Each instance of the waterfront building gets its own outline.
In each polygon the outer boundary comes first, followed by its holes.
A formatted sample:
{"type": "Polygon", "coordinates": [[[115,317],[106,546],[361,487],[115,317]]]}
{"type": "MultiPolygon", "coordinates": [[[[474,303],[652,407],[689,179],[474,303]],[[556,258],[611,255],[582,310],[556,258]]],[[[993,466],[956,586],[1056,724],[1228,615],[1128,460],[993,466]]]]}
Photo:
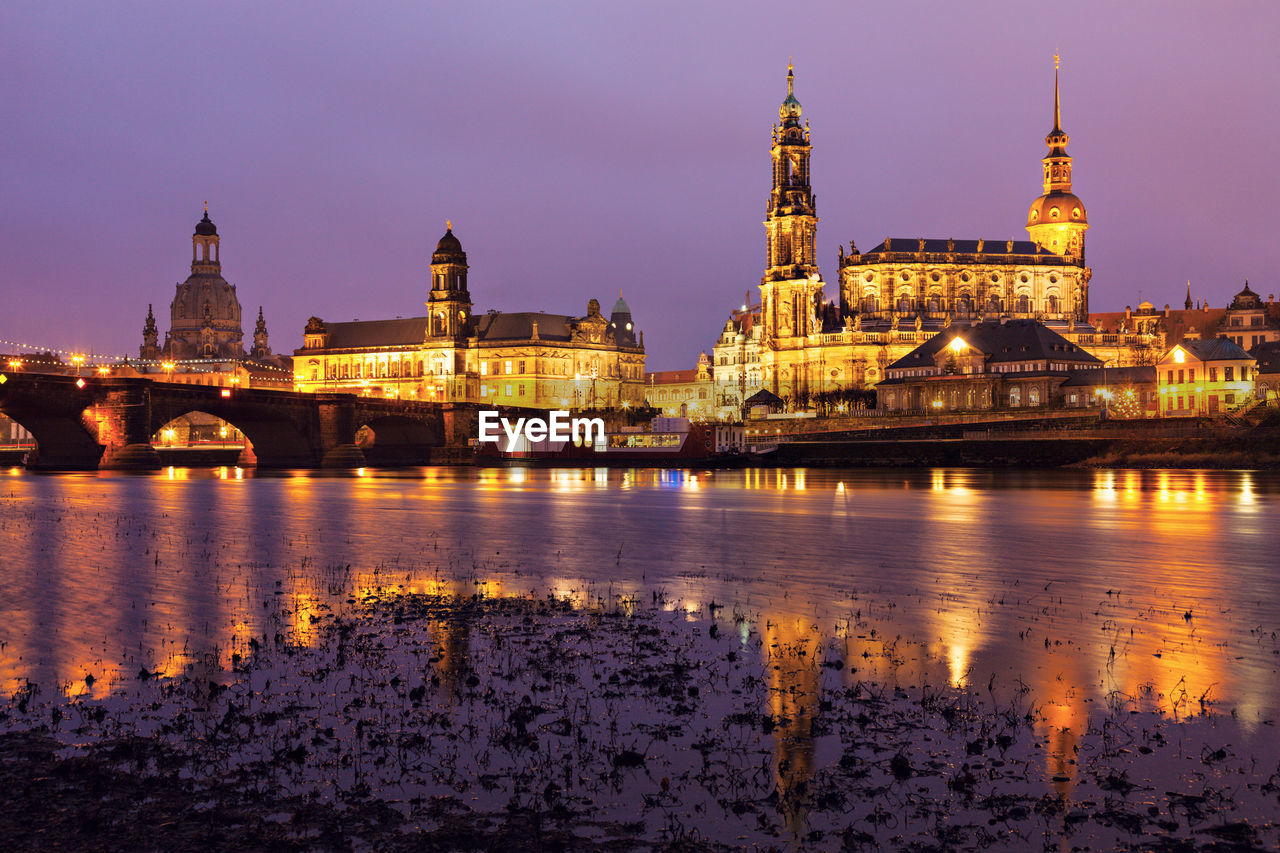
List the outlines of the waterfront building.
{"type": "Polygon", "coordinates": [[[543,408],[622,408],[641,404],[644,393],[643,333],[636,329],[630,308],[620,294],[608,318],[602,314],[598,300],[589,299],[585,315],[490,311],[475,315],[469,289],[467,255],[448,224],[432,256],[427,316],[375,321],[329,322],[313,316],[305,328],[303,348],[294,351],[295,379],[299,391],[334,391],[444,402],[468,402],[543,408]]]}
{"type": "Polygon", "coordinates": [[[1072,189],[1072,157],[1066,152],[1070,137],[1062,130],[1058,76],[1055,63],[1053,126],[1046,139],[1049,150],[1042,160],[1042,193],[1031,204],[1024,224],[1030,240],[887,238],[865,254],[852,242],[839,250],[839,299],[827,301],[814,250],[818,217],[811,181],[811,134],[795,92],[793,67],[788,69],[786,98],[782,102],[771,148],[772,184],[766,215],[766,269],[761,281],[760,307],[749,326],[736,315],[726,324],[715,349],[715,365],[742,372],[743,361],[732,362],[735,346],[745,355],[749,341],[757,349],[759,385],[800,407],[819,393],[835,388],[866,387],[884,380],[886,368],[957,321],[988,322],[1004,319],[1034,319],[1105,362],[1120,365],[1152,363],[1161,349],[1155,336],[1139,334],[1102,336],[1088,323],[1090,271],[1085,259],[1086,207],[1072,189]],[[754,342],[747,333],[758,326],[754,342]]]}
{"type": "Polygon", "coordinates": [[[887,378],[876,385],[877,407],[886,412],[943,412],[1063,408],[1065,401],[1062,386],[1074,371],[1104,366],[1100,360],[1044,324],[1028,318],[984,321],[973,325],[954,324],[887,367],[887,378]]]}
{"type": "Polygon", "coordinates": [[[1162,413],[1165,417],[1213,415],[1238,409],[1246,405],[1254,396],[1254,372],[1257,360],[1233,341],[1224,336],[1210,339],[1187,339],[1171,348],[1156,364],[1162,413]]]}

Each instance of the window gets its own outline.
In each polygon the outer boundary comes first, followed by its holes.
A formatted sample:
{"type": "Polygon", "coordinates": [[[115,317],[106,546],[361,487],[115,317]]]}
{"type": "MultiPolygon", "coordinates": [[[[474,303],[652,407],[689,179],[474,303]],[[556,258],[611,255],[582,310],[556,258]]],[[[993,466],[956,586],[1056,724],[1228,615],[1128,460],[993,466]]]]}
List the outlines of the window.
{"type": "Polygon", "coordinates": [[[1037,387],[1031,387],[1028,392],[1028,405],[1033,407],[1040,405],[1039,388],[1037,387]]]}
{"type": "Polygon", "coordinates": [[[525,392],[525,386],[522,382],[518,386],[518,396],[524,396],[525,392]]]}
{"type": "Polygon", "coordinates": [[[1013,386],[1009,392],[1009,403],[1010,407],[1019,407],[1021,404],[1021,388],[1018,386],[1013,386]]]}
{"type": "Polygon", "coordinates": [[[481,385],[480,390],[480,396],[484,397],[488,396],[488,387],[484,385],[481,385]]]}
{"type": "Polygon", "coordinates": [[[520,360],[518,364],[519,374],[526,374],[526,360],[520,360]]]}
{"type": "Polygon", "coordinates": [[[1234,366],[1224,366],[1224,380],[1228,382],[1233,381],[1234,377],[1234,366]]]}
{"type": "Polygon", "coordinates": [[[1174,382],[1174,370],[1170,369],[1167,376],[1167,384],[1172,385],[1174,382]]]}
{"type": "Polygon", "coordinates": [[[1178,384],[1182,384],[1184,381],[1185,370],[1179,369],[1177,372],[1177,380],[1178,384]]]}
{"type": "Polygon", "coordinates": [[[1208,367],[1209,375],[1209,382],[1218,382],[1218,372],[1216,367],[1208,367]]]}
{"type": "Polygon", "coordinates": [[[1194,384],[1195,380],[1195,369],[1190,367],[1189,372],[1188,381],[1194,384]]]}
{"type": "Polygon", "coordinates": [[[512,372],[512,361],[508,360],[505,363],[505,373],[509,376],[512,372]]]}
{"type": "Polygon", "coordinates": [[[488,363],[482,361],[480,364],[480,374],[483,376],[488,374],[488,363]]]}
{"type": "Polygon", "coordinates": [[[512,396],[512,385],[508,383],[505,387],[505,393],[508,397],[512,396]]]}

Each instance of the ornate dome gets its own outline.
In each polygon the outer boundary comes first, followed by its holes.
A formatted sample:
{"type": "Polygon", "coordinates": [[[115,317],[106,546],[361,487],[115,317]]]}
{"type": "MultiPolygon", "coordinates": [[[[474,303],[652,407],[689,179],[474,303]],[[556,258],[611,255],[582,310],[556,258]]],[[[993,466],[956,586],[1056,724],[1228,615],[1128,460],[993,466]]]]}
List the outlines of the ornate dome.
{"type": "Polygon", "coordinates": [[[1087,213],[1082,201],[1074,193],[1062,191],[1052,191],[1037,198],[1031,205],[1026,226],[1061,223],[1075,223],[1087,225],[1087,213]]]}
{"type": "Polygon", "coordinates": [[[618,299],[612,309],[611,314],[631,314],[630,309],[628,305],[620,294],[618,299]]]}
{"type": "Polygon", "coordinates": [[[216,327],[231,326],[241,329],[241,306],[237,297],[235,288],[218,275],[194,274],[178,286],[171,308],[172,329],[199,329],[207,322],[216,327]]]}
{"type": "Polygon", "coordinates": [[[209,217],[206,208],[203,218],[197,224],[195,228],[195,234],[202,236],[214,236],[218,233],[216,227],[209,217]]]}
{"type": "Polygon", "coordinates": [[[432,263],[466,262],[466,255],[462,248],[461,243],[451,231],[451,222],[446,222],[447,229],[444,235],[440,238],[432,257],[432,263]]]}

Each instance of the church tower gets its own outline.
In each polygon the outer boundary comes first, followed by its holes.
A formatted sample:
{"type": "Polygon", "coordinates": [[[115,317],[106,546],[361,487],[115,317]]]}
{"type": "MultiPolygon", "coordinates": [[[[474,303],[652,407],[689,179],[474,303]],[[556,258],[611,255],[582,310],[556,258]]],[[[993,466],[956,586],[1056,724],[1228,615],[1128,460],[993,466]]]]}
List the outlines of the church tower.
{"type": "Polygon", "coordinates": [[[467,287],[467,257],[459,241],[452,233],[450,221],[446,221],[446,232],[439,241],[432,258],[431,266],[432,282],[427,305],[429,309],[429,323],[427,331],[427,340],[446,338],[456,340],[466,337],[469,332],[472,304],[467,287]]]}
{"type": "Polygon", "coordinates": [[[153,360],[159,358],[160,352],[158,344],[158,329],[151,304],[149,304],[147,316],[145,320],[143,332],[143,343],[140,349],[140,358],[144,360],[153,360]]]}
{"type": "Polygon", "coordinates": [[[787,94],[779,109],[780,124],[774,126],[771,152],[773,174],[765,224],[767,243],[767,267],[761,283],[763,329],[766,340],[806,336],[819,330],[816,317],[823,285],[816,261],[816,202],[810,184],[810,138],[808,128],[799,122],[803,107],[795,96],[793,66],[788,63],[787,94]]]}
{"type": "Polygon", "coordinates": [[[1071,192],[1072,157],[1065,151],[1070,138],[1061,128],[1059,85],[1058,76],[1059,57],[1055,54],[1054,124],[1045,141],[1050,150],[1043,159],[1043,193],[1030,207],[1026,228],[1032,240],[1046,250],[1059,255],[1085,258],[1084,234],[1088,227],[1086,210],[1080,199],[1071,192]]]}
{"type": "Polygon", "coordinates": [[[210,219],[206,203],[202,219],[196,224],[192,238],[193,254],[190,276],[177,286],[170,310],[170,328],[161,354],[170,358],[240,359],[244,357],[241,309],[234,286],[223,279],[220,261],[220,240],[216,226],[210,219]]]}
{"type": "Polygon", "coordinates": [[[272,354],[268,341],[268,333],[264,317],[262,305],[260,307],[253,338],[254,343],[250,353],[252,358],[263,358],[272,354]]]}

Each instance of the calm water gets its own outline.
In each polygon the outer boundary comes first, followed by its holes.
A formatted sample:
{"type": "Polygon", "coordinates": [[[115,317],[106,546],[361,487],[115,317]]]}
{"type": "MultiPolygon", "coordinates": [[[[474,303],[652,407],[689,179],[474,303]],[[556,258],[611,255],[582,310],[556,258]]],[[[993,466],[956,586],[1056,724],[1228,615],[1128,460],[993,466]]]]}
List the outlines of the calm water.
{"type": "Polygon", "coordinates": [[[1202,697],[1248,725],[1275,718],[1280,707],[1280,575],[1280,477],[1244,472],[731,471],[723,472],[423,469],[348,476],[261,476],[224,469],[146,475],[35,476],[13,469],[0,476],[0,694],[28,680],[72,694],[109,692],[113,678],[140,665],[164,672],[269,628],[264,600],[284,601],[305,641],[309,615],[325,601],[383,585],[500,594],[550,591],[587,603],[630,595],[693,611],[714,603],[766,629],[774,639],[807,638],[859,648],[859,643],[902,644],[898,661],[877,676],[900,681],[936,680],[981,689],[1025,684],[1054,726],[1082,730],[1090,703],[1121,695],[1170,714],[1196,710],[1202,697]]]}

